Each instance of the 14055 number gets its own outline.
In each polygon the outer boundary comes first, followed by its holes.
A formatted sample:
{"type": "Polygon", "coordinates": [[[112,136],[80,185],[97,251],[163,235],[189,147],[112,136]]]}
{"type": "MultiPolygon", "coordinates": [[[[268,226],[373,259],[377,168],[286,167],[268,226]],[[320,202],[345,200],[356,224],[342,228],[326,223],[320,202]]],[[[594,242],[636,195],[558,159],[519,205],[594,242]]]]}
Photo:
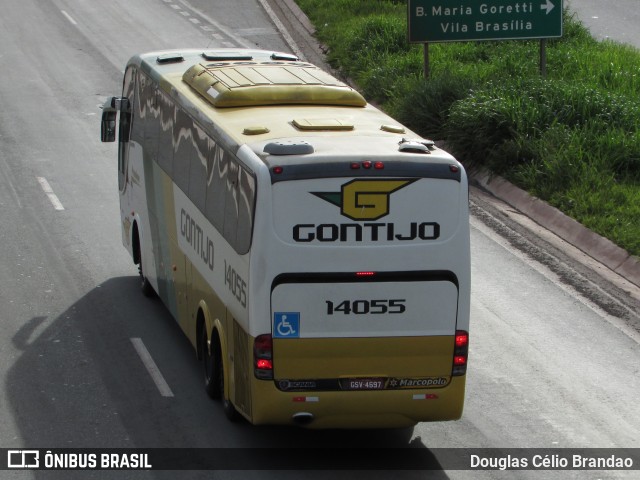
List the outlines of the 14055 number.
{"type": "Polygon", "coordinates": [[[247,283],[231,266],[226,263],[226,258],[224,262],[225,268],[225,283],[231,292],[236,298],[242,306],[246,308],[247,294],[247,283]]]}
{"type": "Polygon", "coordinates": [[[326,301],[328,315],[333,315],[339,313],[347,315],[354,314],[358,315],[371,314],[403,314],[406,310],[406,299],[392,299],[390,300],[345,300],[336,304],[332,301],[326,301]]]}

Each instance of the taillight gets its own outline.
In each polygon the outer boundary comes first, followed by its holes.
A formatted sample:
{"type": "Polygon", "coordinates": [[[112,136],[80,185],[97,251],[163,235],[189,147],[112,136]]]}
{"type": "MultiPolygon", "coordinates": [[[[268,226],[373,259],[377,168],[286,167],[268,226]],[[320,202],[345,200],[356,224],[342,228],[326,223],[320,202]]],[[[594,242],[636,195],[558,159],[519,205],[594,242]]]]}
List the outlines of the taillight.
{"type": "Polygon", "coordinates": [[[254,370],[256,378],[268,380],[273,379],[273,343],[271,334],[263,334],[256,337],[254,341],[254,370]]]}
{"type": "Polygon", "coordinates": [[[458,330],[455,335],[453,361],[452,376],[461,376],[466,374],[468,354],[469,336],[468,332],[460,330],[458,330]]]}

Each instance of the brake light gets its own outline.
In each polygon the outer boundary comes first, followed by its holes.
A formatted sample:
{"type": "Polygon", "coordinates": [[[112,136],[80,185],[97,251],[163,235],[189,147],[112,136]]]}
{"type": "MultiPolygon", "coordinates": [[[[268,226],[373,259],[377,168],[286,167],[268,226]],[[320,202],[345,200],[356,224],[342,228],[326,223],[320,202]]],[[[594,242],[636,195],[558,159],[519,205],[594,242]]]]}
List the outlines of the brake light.
{"type": "Polygon", "coordinates": [[[371,271],[363,271],[361,272],[356,272],[356,277],[371,277],[375,276],[375,272],[371,271]]]}
{"type": "Polygon", "coordinates": [[[458,331],[456,333],[455,342],[456,348],[464,347],[468,345],[468,332],[458,331]]]}
{"type": "Polygon", "coordinates": [[[253,350],[254,356],[254,371],[256,378],[268,380],[273,379],[273,343],[271,334],[263,334],[255,337],[253,350]]]}
{"type": "Polygon", "coordinates": [[[468,356],[469,334],[465,331],[459,330],[455,332],[452,376],[461,376],[466,374],[468,356]]]}
{"type": "Polygon", "coordinates": [[[256,362],[256,368],[260,369],[261,370],[272,370],[273,368],[272,360],[264,359],[258,359],[256,362]]]}
{"type": "Polygon", "coordinates": [[[454,365],[466,365],[467,359],[465,356],[454,356],[454,365]]]}

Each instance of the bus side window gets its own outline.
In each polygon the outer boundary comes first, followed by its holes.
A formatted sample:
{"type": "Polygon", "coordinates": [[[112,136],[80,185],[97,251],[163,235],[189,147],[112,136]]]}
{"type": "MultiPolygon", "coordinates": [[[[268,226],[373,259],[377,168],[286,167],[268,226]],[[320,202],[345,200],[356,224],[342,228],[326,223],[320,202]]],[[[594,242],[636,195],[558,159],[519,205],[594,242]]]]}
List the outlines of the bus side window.
{"type": "MultiPolygon", "coordinates": [[[[225,189],[224,225],[223,236],[237,250],[237,236],[238,214],[238,200],[239,166],[237,162],[231,160],[229,163],[229,168],[226,180],[225,189]]],[[[230,154],[225,152],[225,156],[230,154]]]]}
{"type": "Polygon", "coordinates": [[[157,162],[159,144],[160,126],[160,90],[147,78],[148,88],[145,94],[147,117],[145,125],[145,144],[146,152],[150,158],[152,160],[157,162]]]}
{"type": "Polygon", "coordinates": [[[195,145],[193,120],[182,110],[177,108],[173,135],[174,149],[172,175],[173,181],[183,192],[188,193],[190,160],[192,156],[197,155],[195,145]]]}
{"type": "Polygon", "coordinates": [[[172,175],[173,163],[173,133],[176,115],[176,108],[174,102],[166,93],[159,91],[160,114],[159,137],[157,161],[160,166],[168,175],[172,175]]]}
{"type": "Polygon", "coordinates": [[[128,167],[128,144],[131,134],[134,106],[136,101],[135,88],[136,72],[134,68],[129,68],[126,72],[123,84],[123,97],[128,99],[127,108],[120,112],[119,137],[118,150],[119,175],[118,176],[119,190],[123,192],[126,182],[126,171],[128,167]]]}
{"type": "Polygon", "coordinates": [[[193,125],[193,136],[195,151],[190,157],[189,182],[189,197],[199,210],[204,213],[206,200],[207,165],[210,152],[212,148],[212,141],[209,137],[195,122],[193,125]]]}
{"type": "Polygon", "coordinates": [[[210,163],[211,167],[208,173],[205,212],[206,218],[222,233],[224,229],[225,195],[225,188],[229,161],[222,148],[218,145],[214,145],[213,149],[210,153],[210,163]]]}
{"type": "Polygon", "coordinates": [[[255,178],[244,168],[240,168],[238,196],[238,214],[237,237],[237,250],[239,254],[246,254],[250,249],[253,224],[253,216],[255,201],[255,178]]]}
{"type": "Polygon", "coordinates": [[[146,79],[146,77],[138,72],[136,76],[134,100],[132,105],[133,119],[131,130],[130,140],[142,145],[144,145],[144,124],[146,120],[146,114],[143,95],[144,91],[142,84],[146,79]]]}

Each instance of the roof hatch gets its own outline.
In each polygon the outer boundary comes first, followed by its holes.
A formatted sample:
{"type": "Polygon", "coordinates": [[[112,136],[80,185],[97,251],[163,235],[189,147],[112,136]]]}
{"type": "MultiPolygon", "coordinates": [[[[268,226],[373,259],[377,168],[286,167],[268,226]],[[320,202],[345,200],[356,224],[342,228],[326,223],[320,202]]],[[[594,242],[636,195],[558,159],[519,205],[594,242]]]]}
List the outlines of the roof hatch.
{"type": "Polygon", "coordinates": [[[366,101],[359,93],[342,82],[311,64],[296,62],[284,64],[277,62],[244,62],[240,64],[231,62],[222,62],[208,65],[197,64],[188,69],[182,79],[215,107],[234,107],[293,104],[329,105],[361,107],[366,106],[366,101]]]}
{"type": "Polygon", "coordinates": [[[337,119],[331,119],[299,118],[297,119],[293,119],[292,123],[297,129],[305,131],[348,131],[354,129],[354,125],[351,123],[337,119]]]}

